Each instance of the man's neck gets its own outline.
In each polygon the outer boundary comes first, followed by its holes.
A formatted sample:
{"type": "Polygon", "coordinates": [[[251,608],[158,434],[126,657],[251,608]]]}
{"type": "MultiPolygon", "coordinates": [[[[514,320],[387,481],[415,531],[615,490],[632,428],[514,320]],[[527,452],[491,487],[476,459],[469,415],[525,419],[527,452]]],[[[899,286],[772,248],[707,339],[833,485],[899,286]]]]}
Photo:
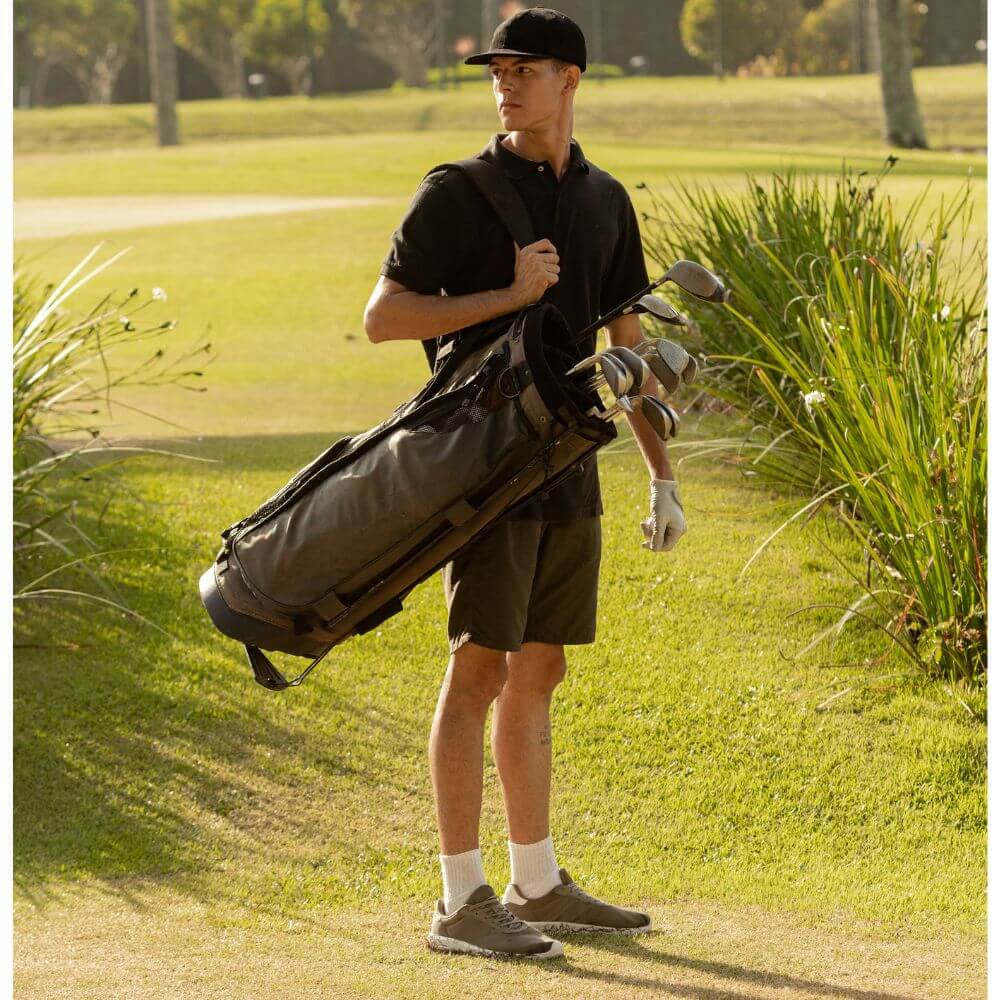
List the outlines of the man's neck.
{"type": "Polygon", "coordinates": [[[572,134],[572,121],[549,130],[535,132],[517,131],[509,133],[503,141],[508,148],[524,158],[535,161],[548,161],[557,178],[561,178],[568,166],[570,158],[570,141],[572,134]]]}

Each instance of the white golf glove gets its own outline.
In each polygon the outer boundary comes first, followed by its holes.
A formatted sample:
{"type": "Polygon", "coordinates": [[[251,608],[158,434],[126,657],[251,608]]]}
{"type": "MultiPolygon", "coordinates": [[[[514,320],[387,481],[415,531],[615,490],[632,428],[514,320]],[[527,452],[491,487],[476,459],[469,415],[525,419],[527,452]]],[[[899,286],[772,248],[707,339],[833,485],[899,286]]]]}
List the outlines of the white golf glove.
{"type": "Polygon", "coordinates": [[[687,529],[682,507],[678,496],[676,480],[666,480],[652,479],[650,485],[650,516],[641,522],[641,528],[645,539],[641,547],[655,551],[667,551],[673,548],[679,538],[687,529]]]}

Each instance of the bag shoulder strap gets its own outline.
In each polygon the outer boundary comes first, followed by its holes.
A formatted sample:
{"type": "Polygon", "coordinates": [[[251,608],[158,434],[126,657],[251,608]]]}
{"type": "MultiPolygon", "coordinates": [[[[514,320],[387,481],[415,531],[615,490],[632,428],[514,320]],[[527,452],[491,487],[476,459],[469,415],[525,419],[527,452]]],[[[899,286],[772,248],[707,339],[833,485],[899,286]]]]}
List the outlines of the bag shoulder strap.
{"type": "Polygon", "coordinates": [[[523,247],[535,241],[534,228],[525,203],[509,178],[494,164],[477,156],[440,164],[427,173],[451,167],[459,169],[471,180],[496,213],[518,246],[523,247]]]}

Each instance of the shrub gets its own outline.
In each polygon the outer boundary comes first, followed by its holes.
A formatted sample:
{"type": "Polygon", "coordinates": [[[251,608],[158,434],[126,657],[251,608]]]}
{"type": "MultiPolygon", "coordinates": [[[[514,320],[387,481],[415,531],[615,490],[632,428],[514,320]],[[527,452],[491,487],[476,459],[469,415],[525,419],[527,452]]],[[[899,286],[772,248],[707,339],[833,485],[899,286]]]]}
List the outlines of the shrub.
{"type": "Polygon", "coordinates": [[[747,473],[807,490],[814,496],[794,517],[832,502],[864,546],[879,578],[862,582],[867,593],[846,612],[837,627],[869,602],[889,619],[883,626],[921,667],[942,678],[978,682],[986,672],[986,457],[985,270],[981,246],[967,243],[971,205],[969,188],[939,206],[926,232],[917,225],[927,192],[901,217],[879,187],[881,176],[870,180],[844,172],[832,185],[787,173],[773,177],[766,187],[752,179],[745,199],[694,186],[677,186],[673,197],[693,223],[678,222],[664,197],[655,197],[650,250],[662,263],[683,255],[701,258],[721,272],[733,290],[733,303],[723,316],[695,305],[690,311],[700,321],[700,349],[707,354],[706,386],[749,421],[743,457],[747,473]]]}
{"type": "Polygon", "coordinates": [[[153,449],[113,443],[101,435],[104,415],[111,415],[116,391],[125,387],[173,384],[199,391],[192,383],[202,374],[188,363],[210,351],[206,343],[171,360],[160,346],[136,364],[116,364],[122,348],[158,340],[177,324],[170,320],[144,323],[138,315],[166,294],[155,288],[144,302],[135,288],[117,302],[108,294],[85,313],[73,313],[63,304],[85,284],[120,258],[123,251],[85,272],[100,247],[96,247],[59,285],[42,285],[39,279],[16,266],[13,281],[13,542],[15,602],[81,598],[126,609],[112,585],[96,567],[104,555],[82,522],[84,512],[101,511],[108,503],[119,464],[153,449]],[[82,578],[89,582],[88,590],[76,585],[82,578]]]}

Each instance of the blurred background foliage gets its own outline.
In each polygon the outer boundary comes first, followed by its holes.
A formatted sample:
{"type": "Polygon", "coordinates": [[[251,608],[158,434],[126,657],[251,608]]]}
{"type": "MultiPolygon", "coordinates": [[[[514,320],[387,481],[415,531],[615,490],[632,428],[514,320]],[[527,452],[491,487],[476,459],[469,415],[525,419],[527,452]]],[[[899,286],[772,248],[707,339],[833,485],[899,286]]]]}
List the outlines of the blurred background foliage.
{"type": "MultiPolygon", "coordinates": [[[[524,5],[468,0],[171,0],[176,39],[179,95],[182,100],[291,94],[318,94],[387,88],[398,82],[408,86],[458,86],[463,79],[482,79],[482,70],[460,71],[463,56],[477,48],[499,20],[524,5]]],[[[605,0],[564,0],[558,7],[579,22],[589,39],[592,76],[733,74],[742,75],[782,75],[868,72],[878,68],[874,0],[628,0],[613,5],[605,0]]],[[[20,107],[84,103],[128,103],[149,101],[145,0],[14,0],[15,103],[20,107]]],[[[980,0],[929,0],[908,3],[916,66],[968,63],[985,59],[985,3],[980,0]]]]}

